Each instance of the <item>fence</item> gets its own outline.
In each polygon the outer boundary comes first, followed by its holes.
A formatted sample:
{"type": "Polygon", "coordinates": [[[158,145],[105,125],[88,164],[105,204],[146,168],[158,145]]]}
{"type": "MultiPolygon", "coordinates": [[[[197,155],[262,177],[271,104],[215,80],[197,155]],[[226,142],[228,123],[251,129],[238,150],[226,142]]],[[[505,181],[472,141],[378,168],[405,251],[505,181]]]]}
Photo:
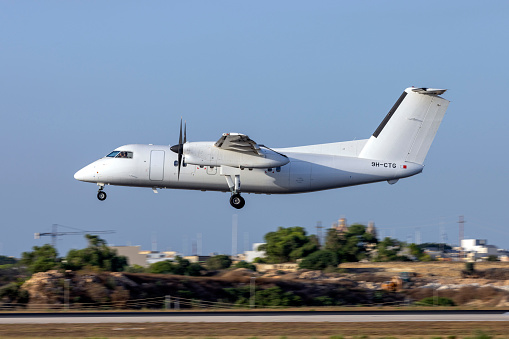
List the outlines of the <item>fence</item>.
{"type": "MultiPolygon", "coordinates": [[[[8,311],[17,310],[43,311],[92,310],[138,310],[145,309],[178,311],[182,309],[220,310],[237,309],[247,309],[260,308],[260,306],[252,305],[243,305],[214,301],[210,301],[195,299],[190,299],[167,295],[167,296],[139,299],[134,299],[118,302],[82,303],[70,303],[38,304],[30,303],[26,304],[14,303],[0,303],[0,310],[8,311]]],[[[366,304],[346,305],[341,307],[368,307],[391,306],[399,306],[408,305],[409,301],[395,301],[391,302],[366,304]]],[[[289,306],[263,306],[264,309],[276,309],[289,308],[289,306]]],[[[312,306],[314,308],[327,307],[325,306],[312,306]]]]}

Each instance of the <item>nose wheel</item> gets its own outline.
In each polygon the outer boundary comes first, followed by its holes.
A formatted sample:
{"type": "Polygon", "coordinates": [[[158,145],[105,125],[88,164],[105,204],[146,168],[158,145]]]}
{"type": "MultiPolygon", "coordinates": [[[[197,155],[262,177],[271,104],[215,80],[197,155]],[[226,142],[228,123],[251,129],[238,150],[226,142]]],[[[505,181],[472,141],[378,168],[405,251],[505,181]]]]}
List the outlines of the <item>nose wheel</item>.
{"type": "Polygon", "coordinates": [[[99,190],[97,194],[97,198],[101,201],[104,201],[107,197],[106,191],[105,193],[103,190],[104,186],[100,186],[99,190]]]}
{"type": "Polygon", "coordinates": [[[245,203],[245,201],[243,197],[239,194],[233,194],[230,199],[230,202],[231,206],[237,209],[240,209],[244,207],[245,203]]]}

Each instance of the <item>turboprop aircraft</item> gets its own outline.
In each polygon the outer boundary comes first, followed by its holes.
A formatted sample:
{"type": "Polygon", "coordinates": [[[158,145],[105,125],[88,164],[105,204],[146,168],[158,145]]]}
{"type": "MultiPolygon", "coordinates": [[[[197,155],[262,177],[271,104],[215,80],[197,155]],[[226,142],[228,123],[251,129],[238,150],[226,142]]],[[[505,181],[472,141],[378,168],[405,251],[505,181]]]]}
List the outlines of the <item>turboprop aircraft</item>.
{"type": "Polygon", "coordinates": [[[449,101],[440,97],[446,90],[440,89],[410,87],[406,89],[369,139],[294,147],[273,149],[255,142],[246,135],[238,133],[225,133],[215,142],[187,142],[185,125],[183,135],[181,119],[179,143],[173,146],[132,144],[119,147],[102,158],[86,166],[75,173],[74,178],[81,181],[95,183],[100,187],[97,196],[102,202],[107,197],[104,187],[108,185],[150,187],[156,194],[158,189],[186,189],[231,192],[230,204],[237,209],[244,207],[245,201],[240,193],[284,194],[310,192],[384,181],[393,184],[399,180],[422,172],[425,158],[448,106],[449,101]]]}

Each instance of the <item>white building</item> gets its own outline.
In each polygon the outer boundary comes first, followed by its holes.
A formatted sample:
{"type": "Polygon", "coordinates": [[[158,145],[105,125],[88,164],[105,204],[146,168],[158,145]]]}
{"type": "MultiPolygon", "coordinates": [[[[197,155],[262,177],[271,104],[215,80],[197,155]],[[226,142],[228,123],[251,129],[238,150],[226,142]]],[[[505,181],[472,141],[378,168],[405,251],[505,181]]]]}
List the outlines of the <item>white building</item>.
{"type": "Polygon", "coordinates": [[[464,252],[466,252],[468,257],[475,260],[482,258],[486,258],[490,256],[498,256],[499,255],[497,246],[491,245],[487,245],[487,239],[463,239],[461,242],[461,246],[464,252]]]}
{"type": "Polygon", "coordinates": [[[175,251],[166,251],[162,252],[158,251],[141,251],[140,254],[144,254],[146,257],[146,261],[147,265],[149,265],[157,262],[169,260],[174,260],[177,254],[175,251]]]}
{"type": "Polygon", "coordinates": [[[255,258],[260,257],[265,257],[266,255],[265,251],[259,251],[258,248],[260,246],[266,244],[264,243],[254,243],[252,248],[254,249],[251,251],[245,251],[244,254],[244,260],[247,262],[253,262],[255,258]]]}

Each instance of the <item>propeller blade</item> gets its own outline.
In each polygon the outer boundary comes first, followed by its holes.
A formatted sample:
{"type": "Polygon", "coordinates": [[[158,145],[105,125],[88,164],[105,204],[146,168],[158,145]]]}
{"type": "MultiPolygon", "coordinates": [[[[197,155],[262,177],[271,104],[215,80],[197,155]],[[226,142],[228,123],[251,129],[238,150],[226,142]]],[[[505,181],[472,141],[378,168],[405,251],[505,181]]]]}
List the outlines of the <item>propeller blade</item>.
{"type": "Polygon", "coordinates": [[[182,161],[183,146],[182,141],[182,119],[181,117],[180,128],[179,140],[178,153],[178,179],[179,181],[181,167],[182,161]]]}
{"type": "MultiPolygon", "coordinates": [[[[179,152],[178,155],[178,179],[179,181],[181,167],[182,159],[182,152],[179,152]]],[[[180,148],[179,149],[180,151],[180,148]]]]}
{"type": "Polygon", "coordinates": [[[181,117],[180,128],[179,141],[179,145],[183,144],[182,143],[182,119],[181,117]]]}
{"type": "Polygon", "coordinates": [[[187,142],[186,137],[186,122],[184,122],[184,138],[183,143],[185,144],[187,142]]]}

